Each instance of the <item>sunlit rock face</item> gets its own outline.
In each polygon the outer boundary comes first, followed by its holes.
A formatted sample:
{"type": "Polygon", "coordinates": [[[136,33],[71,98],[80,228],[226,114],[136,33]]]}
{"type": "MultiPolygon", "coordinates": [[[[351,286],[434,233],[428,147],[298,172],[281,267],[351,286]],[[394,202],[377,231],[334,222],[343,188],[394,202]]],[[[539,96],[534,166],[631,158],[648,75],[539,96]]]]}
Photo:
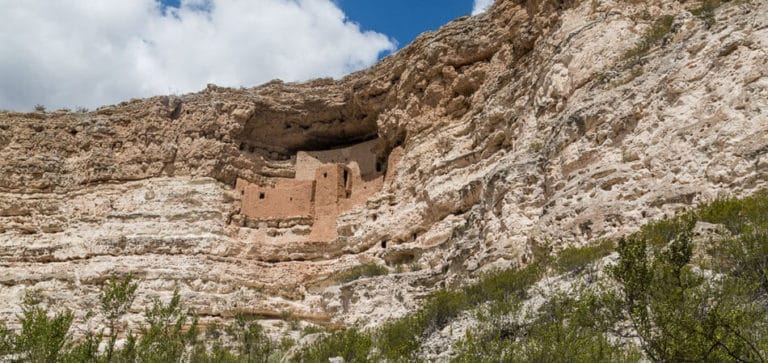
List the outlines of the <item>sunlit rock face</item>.
{"type": "Polygon", "coordinates": [[[487,269],[529,264],[533,242],[549,242],[555,250],[633,231],[642,224],[723,194],[746,195],[766,186],[768,170],[768,1],[730,2],[718,9],[714,26],[691,15],[684,3],[669,0],[638,2],[600,0],[561,5],[502,0],[481,16],[461,18],[417,41],[369,69],[338,80],[319,80],[298,84],[273,82],[248,90],[209,86],[200,93],[135,100],[85,113],[2,113],[0,122],[0,318],[14,321],[25,289],[38,289],[50,303],[84,314],[96,306],[99,285],[110,276],[133,273],[141,282],[133,311],[139,314],[154,296],[168,297],[176,287],[204,323],[247,311],[272,320],[287,311],[306,321],[375,324],[418,307],[420,298],[435,288],[460,283],[487,269]],[[625,59],[654,21],[665,15],[675,18],[668,32],[639,59],[625,59]],[[390,274],[339,285],[333,275],[362,263],[386,264],[390,274]]]}

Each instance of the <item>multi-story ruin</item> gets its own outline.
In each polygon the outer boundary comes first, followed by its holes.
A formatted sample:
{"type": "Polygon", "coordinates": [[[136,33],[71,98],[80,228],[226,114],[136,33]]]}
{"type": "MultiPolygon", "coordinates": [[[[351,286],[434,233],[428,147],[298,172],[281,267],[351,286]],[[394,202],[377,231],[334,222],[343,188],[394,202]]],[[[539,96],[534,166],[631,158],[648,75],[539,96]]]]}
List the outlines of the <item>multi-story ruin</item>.
{"type": "Polygon", "coordinates": [[[380,190],[386,180],[390,179],[402,152],[402,148],[396,148],[384,159],[375,151],[380,140],[376,139],[344,148],[320,151],[299,151],[296,155],[295,178],[271,178],[267,183],[260,185],[238,178],[235,189],[241,194],[242,206],[240,211],[244,225],[257,229],[264,229],[267,237],[276,237],[274,233],[279,233],[280,237],[295,240],[331,241],[337,237],[336,220],[339,215],[365,203],[367,199],[380,190]]]}

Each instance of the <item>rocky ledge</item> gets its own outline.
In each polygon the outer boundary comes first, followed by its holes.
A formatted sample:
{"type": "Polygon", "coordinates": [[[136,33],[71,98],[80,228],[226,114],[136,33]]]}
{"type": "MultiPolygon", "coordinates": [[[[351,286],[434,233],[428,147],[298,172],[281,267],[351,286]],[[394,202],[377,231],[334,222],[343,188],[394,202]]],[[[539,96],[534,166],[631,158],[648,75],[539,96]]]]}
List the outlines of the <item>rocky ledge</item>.
{"type": "Polygon", "coordinates": [[[524,265],[531,261],[531,244],[547,240],[556,249],[632,232],[642,224],[723,194],[746,195],[767,186],[768,158],[768,0],[726,2],[707,17],[692,14],[695,4],[673,1],[536,1],[504,0],[483,15],[460,18],[433,33],[423,34],[413,43],[370,68],[338,80],[322,79],[294,85],[276,81],[251,89],[230,89],[210,85],[200,93],[135,100],[89,112],[0,113],[0,310],[0,319],[14,320],[25,289],[39,289],[49,301],[83,314],[97,302],[98,287],[110,276],[133,273],[141,282],[135,313],[155,296],[169,296],[175,288],[203,320],[226,319],[243,310],[273,320],[288,312],[310,322],[375,324],[414,308],[424,294],[437,287],[460,283],[492,268],[524,265]],[[241,221],[242,199],[234,188],[238,179],[260,186],[278,178],[295,178],[297,151],[332,150],[378,138],[381,156],[401,147],[402,157],[381,189],[337,217],[335,238],[267,241],[241,221]],[[380,264],[389,274],[342,283],[335,277],[359,264],[380,264]]]}

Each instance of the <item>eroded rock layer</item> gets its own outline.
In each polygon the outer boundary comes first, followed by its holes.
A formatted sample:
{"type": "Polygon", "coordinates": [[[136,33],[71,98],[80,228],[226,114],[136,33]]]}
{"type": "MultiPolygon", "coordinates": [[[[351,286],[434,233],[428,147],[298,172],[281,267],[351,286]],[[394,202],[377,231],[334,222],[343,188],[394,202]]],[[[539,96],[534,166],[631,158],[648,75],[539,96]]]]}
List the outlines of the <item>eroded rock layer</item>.
{"type": "Polygon", "coordinates": [[[277,318],[286,310],[308,321],[374,324],[418,306],[418,299],[435,287],[458,283],[488,269],[529,263],[532,243],[548,241],[557,249],[630,232],[644,223],[722,194],[745,195],[766,186],[768,164],[768,0],[725,2],[709,20],[691,15],[692,4],[668,0],[635,2],[605,0],[550,2],[499,0],[487,14],[459,19],[427,35],[373,67],[338,80],[319,80],[298,84],[275,82],[244,91],[210,86],[196,94],[135,100],[87,113],[0,113],[0,297],[0,318],[13,320],[25,289],[39,289],[50,301],[83,313],[95,305],[99,286],[108,276],[132,273],[141,280],[136,312],[154,296],[167,296],[176,288],[202,319],[227,318],[239,310],[277,318]],[[344,181],[336,185],[333,213],[317,213],[316,184],[308,188],[299,155],[319,155],[376,139],[374,168],[367,174],[346,161],[327,158],[318,164],[370,184],[374,191],[344,205],[343,198],[362,195],[344,181]],[[298,189],[297,198],[307,198],[307,213],[255,210],[244,191],[258,194],[277,185],[298,189]],[[333,275],[362,263],[378,263],[391,268],[389,275],[338,285],[333,275]],[[670,21],[654,39],[647,32],[668,16],[670,21]],[[316,222],[331,229],[311,239],[316,222]]]}

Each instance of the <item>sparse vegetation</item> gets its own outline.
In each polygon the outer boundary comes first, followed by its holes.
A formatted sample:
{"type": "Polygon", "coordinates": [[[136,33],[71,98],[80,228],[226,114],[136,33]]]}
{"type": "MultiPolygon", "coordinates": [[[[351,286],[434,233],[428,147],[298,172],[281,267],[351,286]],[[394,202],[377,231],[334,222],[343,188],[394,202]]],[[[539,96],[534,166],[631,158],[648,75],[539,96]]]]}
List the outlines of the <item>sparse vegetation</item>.
{"type": "Polygon", "coordinates": [[[508,303],[511,309],[502,312],[492,324],[483,324],[483,328],[470,333],[457,344],[458,355],[452,360],[456,362],[496,362],[500,361],[521,362],[618,362],[637,361],[641,356],[638,350],[632,348],[626,349],[610,341],[606,333],[612,312],[605,307],[611,304],[602,300],[604,296],[586,293],[576,298],[560,294],[553,297],[534,313],[530,313],[520,321],[501,318],[521,314],[519,301],[508,303]]]}
{"type": "Polygon", "coordinates": [[[670,33],[674,19],[673,15],[665,15],[655,20],[633,47],[625,51],[619,58],[617,64],[608,67],[594,76],[595,82],[600,85],[607,84],[611,88],[613,88],[630,82],[644,73],[644,70],[642,66],[643,58],[670,33]],[[625,74],[628,69],[629,73],[625,74]]]}
{"type": "Polygon", "coordinates": [[[352,327],[346,329],[338,330],[322,337],[313,343],[304,348],[293,360],[297,362],[327,362],[329,358],[336,357],[340,357],[344,358],[344,362],[356,363],[357,362],[370,362],[369,355],[373,347],[373,340],[370,332],[362,330],[357,327],[352,327]]]}
{"type": "Polygon", "coordinates": [[[22,308],[21,327],[21,333],[10,338],[14,346],[11,352],[17,356],[20,360],[38,362],[53,362],[61,360],[67,355],[67,351],[71,349],[70,342],[69,328],[73,320],[73,313],[68,310],[61,311],[50,316],[45,308],[41,304],[40,297],[32,291],[26,294],[22,308]]]}
{"type": "Polygon", "coordinates": [[[624,70],[636,64],[656,45],[664,39],[667,34],[671,31],[672,25],[674,18],[672,15],[666,15],[657,19],[642,36],[635,46],[624,53],[621,58],[625,63],[624,70]]]}
{"type": "MultiPolygon", "coordinates": [[[[334,330],[305,328],[304,334],[322,334],[288,358],[283,355],[295,343],[289,339],[271,341],[257,321],[239,315],[229,327],[209,326],[202,338],[193,315],[183,307],[177,290],[167,303],[157,299],[145,312],[146,323],[135,335],[122,327],[122,317],[132,305],[137,285],[130,277],[109,280],[102,289],[100,310],[109,330],[73,340],[70,330],[74,315],[66,310],[51,312],[43,306],[43,297],[30,290],[23,303],[20,330],[14,331],[0,323],[0,358],[11,361],[119,361],[270,362],[286,359],[299,362],[327,361],[331,357],[343,357],[346,362],[386,361],[391,362],[418,361],[425,337],[452,324],[460,315],[473,316],[477,323],[456,343],[454,362],[541,361],[605,362],[670,361],[766,361],[768,355],[768,194],[760,193],[745,199],[722,198],[686,213],[650,224],[616,243],[604,239],[586,247],[565,249],[553,258],[543,246],[534,247],[535,262],[524,268],[496,271],[480,276],[476,283],[459,288],[439,290],[427,297],[419,310],[371,330],[356,327],[334,330]],[[575,283],[567,290],[553,290],[550,295],[531,300],[532,287],[544,277],[577,278],[581,270],[616,251],[619,257],[612,257],[599,282],[575,283]],[[706,239],[707,246],[698,246],[694,232],[698,221],[722,226],[719,238],[706,239]],[[706,267],[693,258],[696,249],[708,255],[706,267]],[[114,333],[123,328],[126,342],[117,348],[114,333]],[[107,348],[97,349],[104,342],[107,348]]],[[[360,267],[352,276],[363,276],[378,269],[360,267]]],[[[293,315],[285,313],[284,319],[291,320],[293,315]]]]}
{"type": "MultiPolygon", "coordinates": [[[[201,339],[196,318],[183,306],[178,290],[167,303],[155,298],[151,307],[146,309],[144,315],[146,322],[135,335],[131,330],[124,330],[124,343],[118,347],[116,342],[122,317],[132,305],[138,285],[130,275],[123,279],[112,278],[102,289],[100,311],[109,330],[97,333],[89,332],[75,341],[71,329],[75,314],[68,310],[54,311],[43,303],[43,296],[33,291],[28,291],[22,305],[21,328],[17,331],[9,330],[4,322],[0,322],[0,361],[21,362],[253,362],[273,361],[291,346],[289,341],[275,342],[268,338],[258,323],[240,316],[222,331],[214,326],[206,332],[206,339],[201,339]],[[102,342],[106,343],[102,350],[98,348],[102,342]]],[[[88,313],[85,319],[93,319],[96,314],[88,313]]]]}
{"type": "Polygon", "coordinates": [[[118,337],[118,332],[120,328],[121,318],[125,315],[135,299],[135,295],[138,284],[133,282],[133,276],[129,274],[126,278],[119,280],[113,276],[102,289],[100,296],[101,308],[107,321],[107,326],[109,330],[109,335],[105,353],[107,361],[111,361],[114,354],[115,345],[118,337]]]}
{"type": "Polygon", "coordinates": [[[608,255],[615,250],[613,241],[609,240],[603,240],[592,246],[567,248],[558,254],[556,266],[559,272],[579,272],[589,264],[608,255]]]}
{"type": "Polygon", "coordinates": [[[402,318],[391,321],[373,331],[363,331],[355,327],[353,333],[343,333],[337,332],[328,336],[302,351],[299,361],[326,361],[330,358],[337,356],[334,349],[326,349],[325,346],[336,347],[357,347],[366,346],[371,355],[363,358],[356,354],[354,361],[385,360],[392,362],[407,362],[418,360],[417,354],[423,337],[430,333],[443,328],[461,313],[487,302],[497,302],[512,298],[521,299],[525,296],[527,289],[540,278],[543,271],[537,263],[523,269],[500,270],[483,275],[477,284],[454,290],[445,289],[436,291],[427,298],[421,309],[402,318]]]}
{"type": "Polygon", "coordinates": [[[280,313],[281,317],[281,321],[282,320],[288,323],[288,327],[293,331],[299,330],[301,325],[300,322],[299,318],[295,316],[292,312],[288,311],[284,311],[280,313]]]}
{"type": "Polygon", "coordinates": [[[702,0],[701,5],[691,10],[691,13],[701,19],[707,26],[711,26],[716,23],[715,14],[715,10],[722,5],[726,1],[720,0],[702,0]]]}
{"type": "MultiPolygon", "coordinates": [[[[467,335],[457,346],[459,353],[455,361],[638,361],[645,359],[656,361],[765,361],[768,351],[768,242],[768,195],[762,193],[746,199],[720,199],[685,214],[649,224],[639,232],[620,241],[617,248],[619,259],[609,270],[608,280],[589,288],[577,287],[565,295],[557,294],[532,313],[521,311],[519,300],[506,302],[506,308],[487,309],[485,318],[494,324],[484,324],[467,335]],[[712,241],[709,250],[716,269],[708,271],[693,262],[694,241],[693,232],[697,220],[726,226],[732,237],[712,241]]],[[[609,251],[607,243],[599,247],[587,247],[582,251],[577,249],[559,257],[557,263],[559,271],[590,263],[592,258],[572,256],[600,256],[609,251]]]]}
{"type": "Polygon", "coordinates": [[[341,283],[345,283],[353,281],[361,278],[377,276],[384,275],[388,274],[388,269],[384,266],[372,263],[367,263],[360,265],[356,266],[348,270],[342,272],[336,275],[333,279],[334,280],[341,283]]]}
{"type": "Polygon", "coordinates": [[[317,325],[309,324],[311,325],[306,325],[302,330],[302,336],[303,336],[320,333],[324,333],[328,331],[325,327],[317,325]]]}
{"type": "MultiPolygon", "coordinates": [[[[618,63],[596,74],[595,79],[597,84],[609,84],[611,88],[625,84],[642,75],[644,71],[641,66],[644,58],[653,48],[661,43],[672,30],[674,19],[673,15],[665,15],[656,19],[653,23],[641,37],[634,47],[624,52],[619,59],[618,63]],[[625,76],[620,75],[624,70],[631,70],[631,72],[625,76]],[[622,76],[618,79],[614,79],[620,76],[622,76]]],[[[703,21],[708,28],[716,23],[715,12],[721,5],[732,1],[726,0],[702,0],[699,4],[690,10],[692,14],[703,21]]],[[[747,2],[749,0],[735,0],[734,3],[747,2]]],[[[593,9],[598,5],[593,1],[592,5],[593,9]]]]}
{"type": "Polygon", "coordinates": [[[44,105],[40,104],[36,104],[34,107],[34,110],[38,112],[44,112],[46,111],[46,107],[44,105]]]}
{"type": "Polygon", "coordinates": [[[697,269],[690,265],[693,248],[690,231],[683,231],[660,250],[650,250],[642,239],[632,238],[622,241],[619,246],[620,260],[612,270],[613,276],[622,286],[619,303],[622,317],[628,318],[641,340],[641,347],[647,357],[654,361],[763,361],[766,347],[766,323],[765,304],[754,300],[748,295],[749,286],[731,276],[722,276],[718,279],[709,279],[697,269]]]}

